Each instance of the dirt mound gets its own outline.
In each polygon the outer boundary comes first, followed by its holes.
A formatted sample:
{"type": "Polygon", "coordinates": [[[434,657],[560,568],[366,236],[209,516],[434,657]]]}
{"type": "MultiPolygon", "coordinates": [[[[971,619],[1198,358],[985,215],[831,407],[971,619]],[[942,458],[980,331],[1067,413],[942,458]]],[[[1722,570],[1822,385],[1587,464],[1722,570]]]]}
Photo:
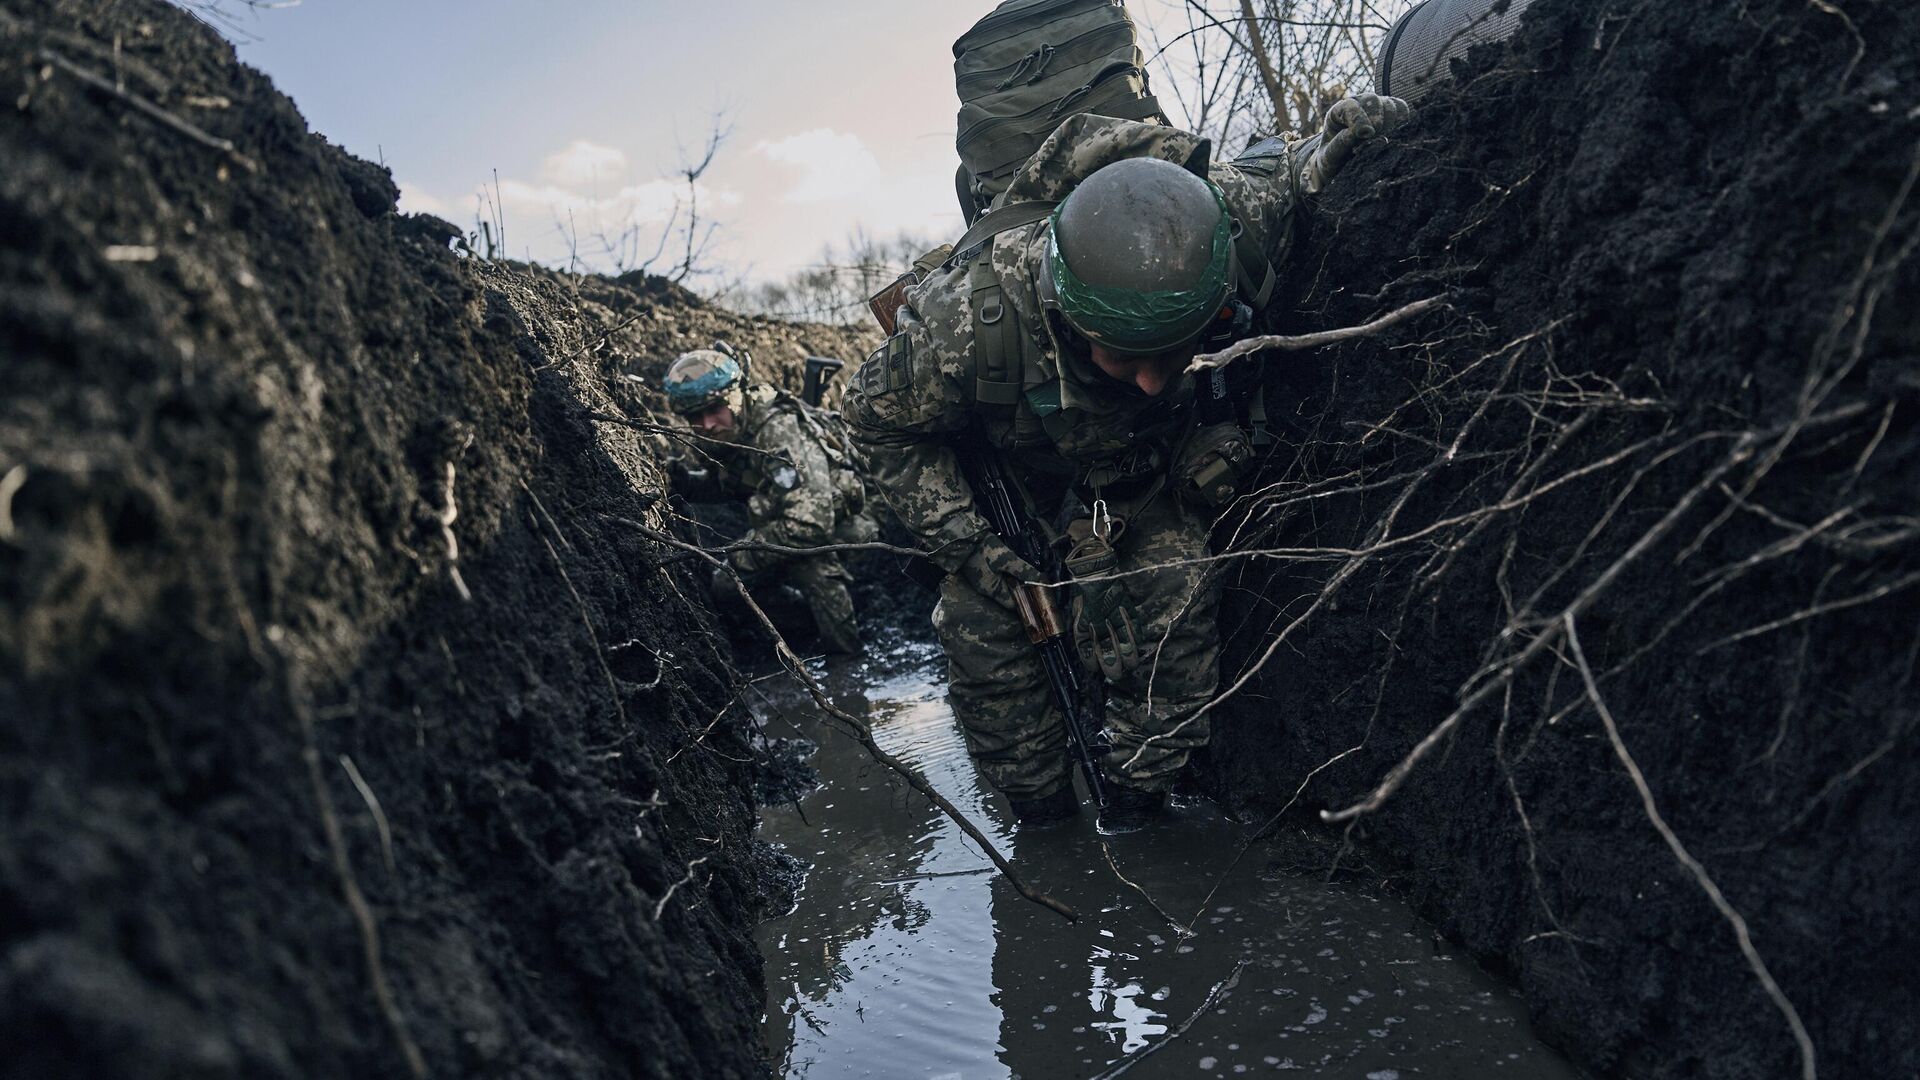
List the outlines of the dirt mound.
{"type": "Polygon", "coordinates": [[[391,177],[310,134],[291,103],[206,28],[167,4],[10,0],[0,12],[0,161],[0,679],[0,1075],[147,1076],[486,1075],[758,1075],[759,960],[748,936],[762,873],[740,732],[715,720],[735,685],[704,603],[704,579],[641,541],[622,519],[664,526],[651,432],[589,419],[633,404],[625,367],[725,332],[773,357],[845,348],[840,337],[723,315],[646,282],[577,281],[454,255],[445,222],[396,215],[391,177]]]}
{"type": "Polygon", "coordinates": [[[1920,693],[1915,686],[1920,470],[1920,261],[1920,14],[1909,4],[1767,2],[1603,5],[1541,0],[1510,49],[1482,50],[1391,145],[1363,151],[1307,221],[1291,300],[1297,330],[1350,325],[1417,297],[1450,292],[1453,309],[1381,338],[1275,361],[1270,386],[1285,441],[1235,543],[1267,553],[1238,563],[1230,579],[1228,673],[1254,671],[1220,718],[1210,767],[1228,792],[1278,808],[1304,786],[1306,803],[1339,811],[1360,802],[1411,753],[1418,761],[1355,833],[1405,864],[1402,877],[1451,935],[1517,974],[1546,1029],[1606,1075],[1736,1077],[1800,1075],[1793,1023],[1742,951],[1734,928],[1656,830],[1622,758],[1632,756],[1664,823],[1746,921],[1756,953],[1806,1026],[1827,1076],[1905,1076],[1920,1071],[1914,899],[1920,888],[1913,791],[1920,790],[1920,693]]]}

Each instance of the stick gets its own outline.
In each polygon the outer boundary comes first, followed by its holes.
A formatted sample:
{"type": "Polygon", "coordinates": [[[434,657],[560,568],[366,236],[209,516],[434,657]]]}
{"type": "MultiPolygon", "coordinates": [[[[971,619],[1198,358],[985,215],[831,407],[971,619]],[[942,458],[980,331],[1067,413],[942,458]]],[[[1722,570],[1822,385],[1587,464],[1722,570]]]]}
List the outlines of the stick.
{"type": "Polygon", "coordinates": [[[39,53],[42,60],[65,71],[89,86],[122,100],[139,112],[166,127],[200,144],[226,153],[250,172],[257,173],[260,168],[252,159],[241,153],[231,141],[211,135],[198,127],[128,91],[113,82],[76,65],[59,54],[43,48],[39,53]]]}
{"type": "Polygon", "coordinates": [[[1739,948],[1766,993],[1785,1018],[1800,1051],[1802,1080],[1816,1080],[1815,1047],[1796,1009],[1778,985],[1752,943],[1748,925],[1738,911],[1733,908],[1700,863],[1688,851],[1660,813],[1646,780],[1624,743],[1616,723],[1598,689],[1597,683],[1580,645],[1572,611],[1563,616],[1564,633],[1571,654],[1581,674],[1588,697],[1604,725],[1613,750],[1627,772],[1640,797],[1645,814],[1682,866],[1686,869],[1735,933],[1739,948]]]}
{"type": "Polygon", "coordinates": [[[1296,351],[1374,335],[1398,323],[1435,309],[1447,306],[1445,296],[1435,296],[1410,303],[1364,324],[1299,335],[1261,335],[1240,340],[1218,352],[1196,356],[1185,370],[1190,373],[1217,368],[1247,354],[1269,349],[1296,351]]]}
{"type": "Polygon", "coordinates": [[[1727,472],[1750,457],[1759,439],[1755,434],[1748,434],[1657,522],[1565,608],[1558,616],[1516,656],[1502,663],[1497,676],[1486,681],[1463,700],[1449,716],[1427,734],[1386,776],[1366,798],[1340,811],[1321,811],[1322,820],[1329,823],[1351,820],[1379,809],[1401,786],[1421,760],[1443,741],[1470,712],[1508,684],[1534,659],[1550,650],[1566,620],[1585,611],[1626,569],[1669,532],[1692,506],[1727,472]]]}
{"type": "Polygon", "coordinates": [[[334,806],[322,772],[313,716],[304,695],[294,683],[291,662],[287,662],[288,699],[297,720],[303,744],[302,756],[328,848],[345,901],[358,928],[363,948],[363,957],[376,1002],[406,1062],[411,1077],[423,1080],[429,1075],[424,1057],[409,1035],[387,979],[381,955],[377,921],[358,884],[334,806]]]}
{"type": "Polygon", "coordinates": [[[1244,959],[1237,962],[1229,976],[1214,985],[1198,1009],[1176,1028],[1156,1042],[1095,1076],[1092,1080],[1111,1080],[1130,1070],[1133,1066],[1185,1034],[1199,1018],[1214,1007],[1219,999],[1236,987],[1240,975],[1250,962],[1244,959]]]}
{"type": "Polygon", "coordinates": [[[397,872],[389,823],[380,802],[350,757],[342,753],[338,759],[373,817],[381,844],[384,860],[390,873],[397,872]]]}
{"type": "Polygon", "coordinates": [[[835,704],[804,666],[729,563],[701,548],[635,522],[627,523],[651,540],[689,553],[732,576],[743,598],[774,643],[775,651],[783,666],[792,672],[823,712],[848,728],[870,755],[903,778],[912,788],[930,800],[984,852],[1021,896],[1053,911],[1072,922],[1078,922],[1078,914],[1071,906],[1032,887],[1011,865],[987,837],[913,767],[879,747],[867,725],[835,704]]]}

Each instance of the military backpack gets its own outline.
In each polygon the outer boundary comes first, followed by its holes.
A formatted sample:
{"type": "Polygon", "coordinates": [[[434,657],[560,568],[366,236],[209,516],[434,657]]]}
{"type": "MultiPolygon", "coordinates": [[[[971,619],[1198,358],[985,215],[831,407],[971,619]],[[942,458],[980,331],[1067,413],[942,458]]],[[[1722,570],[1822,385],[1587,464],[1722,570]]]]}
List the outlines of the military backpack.
{"type": "Polygon", "coordinates": [[[960,101],[955,145],[962,163],[958,179],[962,207],[970,223],[1009,183],[1014,172],[1065,119],[1082,112],[1135,120],[1162,116],[1160,106],[1150,91],[1135,26],[1122,4],[1112,0],[1005,0],[954,43],[956,87],[960,101]]]}

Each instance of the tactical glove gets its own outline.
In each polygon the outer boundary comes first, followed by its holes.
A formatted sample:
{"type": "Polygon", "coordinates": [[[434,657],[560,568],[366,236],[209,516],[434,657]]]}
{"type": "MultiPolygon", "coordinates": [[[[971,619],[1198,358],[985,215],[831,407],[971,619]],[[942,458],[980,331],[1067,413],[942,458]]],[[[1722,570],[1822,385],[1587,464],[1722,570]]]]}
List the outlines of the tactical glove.
{"type": "MultiPolygon", "coordinates": [[[[731,551],[728,556],[729,564],[742,575],[754,575],[769,569],[787,556],[755,547],[741,547],[731,551]]],[[[751,530],[741,539],[744,544],[777,543],[775,539],[764,535],[760,530],[751,530]]]]}
{"type": "Polygon", "coordinates": [[[1189,501],[1214,511],[1225,507],[1234,497],[1253,452],[1246,434],[1236,422],[1221,422],[1200,429],[1187,444],[1177,471],[1181,492],[1189,501]]]}
{"type": "Polygon", "coordinates": [[[1116,679],[1138,666],[1140,657],[1130,596],[1122,579],[1113,576],[1118,569],[1117,553],[1111,542],[1114,536],[1089,535],[1076,542],[1063,562],[1074,582],[1072,621],[1075,643],[1084,662],[1102,672],[1108,679],[1116,679]]]}
{"type": "Polygon", "coordinates": [[[1018,611],[1012,588],[1015,582],[1038,582],[1043,579],[1036,569],[1018,556],[998,536],[985,535],[974,549],[956,568],[954,573],[963,582],[1009,611],[1018,611]]]}
{"type": "Polygon", "coordinates": [[[1342,169],[1357,146],[1378,136],[1388,134],[1407,120],[1412,113],[1408,103],[1398,98],[1367,93],[1338,100],[1328,111],[1318,145],[1302,172],[1302,188],[1308,194],[1318,193],[1342,169]]]}

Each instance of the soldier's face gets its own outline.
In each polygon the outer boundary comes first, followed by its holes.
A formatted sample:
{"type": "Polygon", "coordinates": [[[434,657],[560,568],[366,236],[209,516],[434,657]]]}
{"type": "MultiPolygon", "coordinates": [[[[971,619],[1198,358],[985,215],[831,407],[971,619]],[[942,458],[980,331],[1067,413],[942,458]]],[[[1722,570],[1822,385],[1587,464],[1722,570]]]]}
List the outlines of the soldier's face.
{"type": "Polygon", "coordinates": [[[692,414],[689,418],[694,427],[706,434],[717,437],[725,437],[734,430],[736,421],[733,410],[725,402],[716,404],[697,414],[692,414]]]}
{"type": "Polygon", "coordinates": [[[1089,343],[1092,361],[1107,377],[1136,388],[1147,397],[1157,397],[1167,389],[1196,352],[1196,347],[1190,346],[1171,352],[1147,355],[1132,355],[1115,353],[1096,343],[1089,343]]]}

